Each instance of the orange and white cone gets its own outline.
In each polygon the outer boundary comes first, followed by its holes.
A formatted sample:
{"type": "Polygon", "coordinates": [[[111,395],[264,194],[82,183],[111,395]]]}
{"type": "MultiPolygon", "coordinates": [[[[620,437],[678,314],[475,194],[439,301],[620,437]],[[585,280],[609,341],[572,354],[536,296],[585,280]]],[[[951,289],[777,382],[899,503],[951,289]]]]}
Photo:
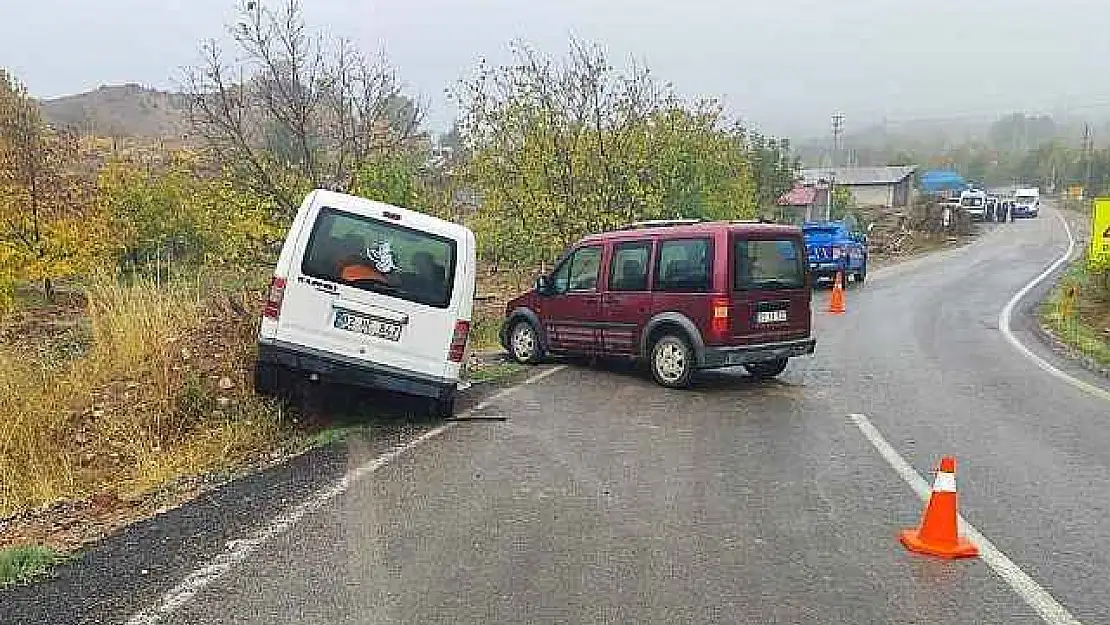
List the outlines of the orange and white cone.
{"type": "Polygon", "coordinates": [[[837,272],[830,300],[828,313],[832,314],[844,314],[846,310],[842,277],[842,272],[837,272]]]}
{"type": "Polygon", "coordinates": [[[899,535],[900,540],[905,547],[912,551],[944,558],[957,558],[974,557],[978,555],[978,548],[965,538],[958,535],[958,522],[957,497],[955,475],[955,459],[951,457],[943,457],[937,470],[932,492],[920,526],[915,529],[903,530],[899,535]]]}

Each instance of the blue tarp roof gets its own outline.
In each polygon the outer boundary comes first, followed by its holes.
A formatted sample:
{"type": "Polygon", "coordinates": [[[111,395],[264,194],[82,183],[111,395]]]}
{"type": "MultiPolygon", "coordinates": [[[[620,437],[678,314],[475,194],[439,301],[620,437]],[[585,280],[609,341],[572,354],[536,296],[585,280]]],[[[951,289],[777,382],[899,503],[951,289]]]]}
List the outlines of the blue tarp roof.
{"type": "Polygon", "coordinates": [[[928,193],[947,190],[961,189],[967,186],[965,179],[955,171],[933,170],[923,174],[920,179],[920,183],[922,190],[928,193]]]}

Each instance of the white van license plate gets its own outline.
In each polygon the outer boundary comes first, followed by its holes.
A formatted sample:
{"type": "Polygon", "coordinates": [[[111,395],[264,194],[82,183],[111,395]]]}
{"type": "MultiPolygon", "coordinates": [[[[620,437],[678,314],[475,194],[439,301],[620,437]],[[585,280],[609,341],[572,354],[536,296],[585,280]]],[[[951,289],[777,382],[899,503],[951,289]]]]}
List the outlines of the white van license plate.
{"type": "Polygon", "coordinates": [[[783,310],[777,310],[775,311],[759,311],[757,314],[757,323],[763,324],[770,323],[776,323],[785,322],[787,319],[787,311],[783,310]]]}
{"type": "Polygon", "coordinates": [[[401,325],[367,317],[343,311],[337,311],[335,319],[334,326],[339,329],[394,341],[398,341],[401,333],[401,325]]]}

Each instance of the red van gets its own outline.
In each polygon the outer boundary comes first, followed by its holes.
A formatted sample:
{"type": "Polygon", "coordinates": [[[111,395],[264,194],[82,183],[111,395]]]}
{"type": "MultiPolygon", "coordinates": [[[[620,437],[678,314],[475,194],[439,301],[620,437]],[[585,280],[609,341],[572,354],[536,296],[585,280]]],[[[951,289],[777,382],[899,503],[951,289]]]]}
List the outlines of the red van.
{"type": "Polygon", "coordinates": [[[538,277],[534,289],[508,302],[500,342],[519,363],[537,363],[548,354],[631,357],[646,360],[657,383],[670,387],[689,386],[694,370],[742,365],[756,378],[770,378],[783,372],[789,358],[813,353],[816,341],[811,335],[811,288],[803,235],[799,227],[753,222],[704,222],[678,220],[636,223],[616,231],[587,236],[569,248],[550,275],[538,277]]]}

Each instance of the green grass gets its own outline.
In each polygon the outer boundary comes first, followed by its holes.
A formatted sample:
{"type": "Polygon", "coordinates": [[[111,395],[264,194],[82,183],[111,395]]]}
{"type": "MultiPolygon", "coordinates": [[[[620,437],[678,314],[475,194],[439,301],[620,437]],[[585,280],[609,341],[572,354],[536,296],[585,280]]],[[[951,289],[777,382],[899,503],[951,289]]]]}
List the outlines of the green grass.
{"type": "Polygon", "coordinates": [[[500,349],[500,345],[499,332],[502,319],[498,317],[488,317],[475,315],[470,336],[470,341],[472,349],[481,350],[489,350],[500,349]]]}
{"type": "Polygon", "coordinates": [[[366,424],[361,424],[357,425],[337,425],[329,426],[304,438],[304,447],[308,449],[323,447],[339,442],[344,441],[349,438],[354,434],[369,431],[370,426],[366,424]]]}
{"type": "Polygon", "coordinates": [[[1069,267],[1042,304],[1040,310],[1041,322],[1050,329],[1056,337],[1074,350],[1090,358],[1101,366],[1110,366],[1110,337],[1090,325],[1086,320],[1093,310],[1110,308],[1110,302],[1105,294],[1100,293],[1100,288],[1086,268],[1085,261],[1081,260],[1069,267]],[[1070,287],[1079,290],[1074,312],[1068,315],[1064,305],[1065,293],[1070,287]]]}
{"type": "Polygon", "coordinates": [[[53,566],[61,562],[63,558],[60,554],[49,548],[38,546],[19,546],[0,551],[0,587],[29,582],[48,573],[53,566]]]}
{"type": "Polygon", "coordinates": [[[489,365],[477,368],[469,376],[470,380],[474,382],[487,382],[511,376],[519,373],[526,368],[524,365],[508,362],[489,365]]]}

